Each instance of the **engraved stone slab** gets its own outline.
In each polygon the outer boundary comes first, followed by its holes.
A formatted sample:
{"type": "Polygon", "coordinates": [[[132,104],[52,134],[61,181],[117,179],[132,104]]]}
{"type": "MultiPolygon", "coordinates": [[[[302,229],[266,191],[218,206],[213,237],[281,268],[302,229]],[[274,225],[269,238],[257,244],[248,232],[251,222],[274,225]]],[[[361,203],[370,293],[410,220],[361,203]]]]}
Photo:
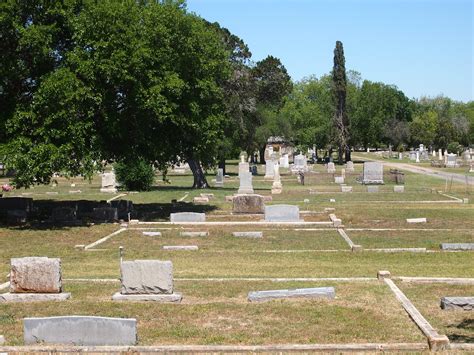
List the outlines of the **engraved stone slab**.
{"type": "Polygon", "coordinates": [[[264,213],[265,206],[264,201],[264,197],[260,195],[256,194],[246,194],[242,195],[238,195],[233,198],[233,213],[244,213],[255,214],[264,213]]]}
{"type": "Polygon", "coordinates": [[[24,340],[25,344],[47,343],[57,344],[98,346],[105,345],[135,345],[137,341],[137,328],[135,319],[110,318],[106,317],[82,316],[64,316],[60,317],[36,318],[24,318],[24,340]]]}
{"type": "Polygon", "coordinates": [[[58,301],[64,301],[70,298],[72,294],[63,292],[61,293],[8,293],[0,294],[0,303],[4,302],[11,303],[18,303],[23,302],[27,303],[32,302],[58,301]]]}
{"type": "Polygon", "coordinates": [[[209,198],[207,197],[194,197],[193,199],[193,203],[196,204],[205,204],[209,203],[209,198]]]}
{"type": "Polygon", "coordinates": [[[441,298],[441,308],[444,310],[456,310],[473,311],[474,309],[474,296],[472,297],[445,297],[441,298]]]}
{"type": "Polygon", "coordinates": [[[209,235],[209,233],[204,231],[201,231],[197,232],[180,232],[180,236],[185,237],[205,237],[209,235]]]}
{"type": "Polygon", "coordinates": [[[407,221],[405,222],[410,223],[427,223],[427,219],[425,218],[409,218],[405,220],[407,221]]]}
{"type": "Polygon", "coordinates": [[[263,232],[234,232],[231,234],[235,237],[252,238],[262,238],[263,236],[263,232]]]}
{"type": "Polygon", "coordinates": [[[442,243],[440,246],[442,250],[474,250],[474,243],[442,243]]]}
{"type": "Polygon", "coordinates": [[[162,233],[160,232],[145,231],[141,233],[145,236],[158,237],[162,236],[162,233]]]}
{"type": "Polygon", "coordinates": [[[178,213],[171,213],[170,216],[170,221],[173,222],[205,222],[206,218],[205,213],[185,212],[180,212],[178,213]]]}
{"type": "Polygon", "coordinates": [[[299,213],[299,207],[292,205],[285,205],[277,205],[265,206],[265,221],[272,222],[300,222],[299,213]]]}
{"type": "Polygon", "coordinates": [[[133,261],[125,261],[121,263],[121,294],[169,294],[173,293],[173,265],[171,261],[149,260],[137,260],[133,261]]]}
{"type": "Polygon", "coordinates": [[[252,302],[266,301],[275,299],[288,298],[316,298],[335,299],[335,289],[332,287],[321,287],[319,288],[310,288],[287,290],[279,290],[259,291],[249,292],[248,296],[248,300],[252,302]]]}
{"type": "Polygon", "coordinates": [[[404,186],[402,185],[396,185],[393,187],[393,191],[396,193],[404,193],[404,186]]]}
{"type": "Polygon", "coordinates": [[[249,172],[249,163],[247,162],[241,162],[240,161],[239,166],[238,176],[241,177],[241,174],[244,173],[249,172]]]}
{"type": "Polygon", "coordinates": [[[336,184],[343,184],[344,182],[344,177],[342,176],[335,176],[334,179],[336,184]]]}
{"type": "Polygon", "coordinates": [[[384,184],[383,177],[383,164],[379,162],[366,162],[364,163],[363,172],[363,179],[362,183],[365,184],[384,184]]]}
{"type": "Polygon", "coordinates": [[[223,187],[224,183],[224,176],[223,169],[218,167],[216,177],[215,187],[223,187]]]}
{"type": "Polygon", "coordinates": [[[367,188],[367,192],[370,193],[378,193],[379,191],[379,186],[375,185],[368,185],[367,188]]]}
{"type": "Polygon", "coordinates": [[[199,249],[198,246],[193,245],[189,245],[187,246],[163,246],[162,248],[163,250],[178,251],[196,251],[199,249]]]}
{"type": "Polygon", "coordinates": [[[108,193],[115,193],[117,192],[116,183],[116,177],[114,172],[107,172],[102,174],[102,186],[100,190],[101,192],[108,193]]]}
{"type": "Polygon", "coordinates": [[[350,186],[341,185],[341,192],[346,193],[348,193],[353,192],[353,188],[354,187],[350,186]]]}
{"type": "Polygon", "coordinates": [[[117,292],[112,296],[112,300],[117,301],[138,301],[140,302],[145,301],[149,301],[161,303],[177,303],[181,302],[182,298],[182,294],[176,292],[172,294],[139,294],[127,295],[117,292]]]}
{"type": "Polygon", "coordinates": [[[59,293],[62,291],[61,270],[61,263],[59,258],[35,257],[27,257],[23,258],[12,258],[11,261],[10,284],[10,292],[15,293],[59,293]]]}

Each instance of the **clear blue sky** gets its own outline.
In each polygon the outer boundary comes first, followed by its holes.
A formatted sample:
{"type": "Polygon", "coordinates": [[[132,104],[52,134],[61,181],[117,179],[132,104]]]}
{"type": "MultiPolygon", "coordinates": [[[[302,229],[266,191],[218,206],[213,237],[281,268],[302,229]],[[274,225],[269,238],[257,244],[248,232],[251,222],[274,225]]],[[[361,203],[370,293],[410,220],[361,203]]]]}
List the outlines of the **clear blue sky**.
{"type": "Polygon", "coordinates": [[[244,40],[249,46],[255,62],[270,54],[280,58],[294,80],[299,80],[305,76],[326,74],[332,69],[333,51],[337,39],[343,41],[347,68],[359,71],[364,79],[397,85],[408,97],[433,96],[443,94],[457,100],[465,101],[474,100],[473,64],[474,50],[473,0],[188,0],[188,10],[212,22],[216,21],[244,40]]]}

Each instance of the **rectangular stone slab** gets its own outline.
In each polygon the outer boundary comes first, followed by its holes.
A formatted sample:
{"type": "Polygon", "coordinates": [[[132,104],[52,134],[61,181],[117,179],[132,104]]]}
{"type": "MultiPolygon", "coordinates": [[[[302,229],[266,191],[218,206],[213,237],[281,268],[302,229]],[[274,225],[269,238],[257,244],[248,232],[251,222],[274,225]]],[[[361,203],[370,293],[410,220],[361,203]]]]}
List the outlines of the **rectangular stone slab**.
{"type": "Polygon", "coordinates": [[[427,219],[425,218],[410,218],[406,219],[406,222],[409,223],[426,223],[427,221],[427,219]]]}
{"type": "Polygon", "coordinates": [[[474,243],[442,243],[440,246],[442,250],[474,250],[474,243]]]}
{"type": "Polygon", "coordinates": [[[242,195],[236,195],[233,199],[233,213],[240,213],[257,214],[264,213],[264,208],[265,206],[264,201],[264,197],[260,195],[256,194],[244,194],[242,195]]]}
{"type": "Polygon", "coordinates": [[[441,298],[441,308],[445,310],[455,310],[474,311],[474,296],[470,297],[445,297],[441,298]]]}
{"type": "Polygon", "coordinates": [[[383,164],[379,162],[364,162],[363,171],[363,184],[382,184],[384,183],[383,178],[383,164]]]}
{"type": "Polygon", "coordinates": [[[0,294],[0,303],[18,303],[22,302],[26,303],[33,302],[59,301],[64,301],[70,298],[72,294],[63,292],[61,293],[6,293],[0,294]]]}
{"type": "Polygon", "coordinates": [[[177,213],[171,213],[170,216],[170,221],[173,222],[205,222],[206,218],[205,214],[203,213],[187,212],[181,212],[177,213]]]}
{"type": "Polygon", "coordinates": [[[191,245],[189,246],[163,246],[163,250],[182,251],[180,250],[187,251],[195,251],[199,249],[198,246],[191,245]]]}
{"type": "Polygon", "coordinates": [[[10,293],[59,293],[62,291],[61,268],[61,263],[59,258],[36,257],[27,257],[23,258],[12,258],[11,261],[10,284],[10,293]]]}
{"type": "Polygon", "coordinates": [[[379,191],[379,186],[375,185],[368,185],[367,188],[367,192],[370,193],[378,193],[379,191]]]}
{"type": "Polygon", "coordinates": [[[299,211],[299,207],[292,205],[271,205],[269,206],[265,206],[265,221],[270,222],[300,222],[299,211]]]}
{"type": "Polygon", "coordinates": [[[321,287],[319,288],[310,288],[287,290],[277,290],[259,291],[249,292],[248,296],[248,300],[252,302],[265,301],[274,299],[289,298],[318,298],[335,299],[335,289],[332,287],[321,287]]]}
{"type": "Polygon", "coordinates": [[[208,236],[208,232],[197,231],[195,232],[180,232],[180,236],[185,237],[204,237],[208,236]]]}
{"type": "Polygon", "coordinates": [[[143,294],[125,295],[119,292],[112,296],[112,300],[117,301],[138,301],[140,302],[145,301],[149,301],[161,303],[177,303],[181,302],[182,298],[182,293],[162,294],[143,294]]]}
{"type": "Polygon", "coordinates": [[[145,231],[141,233],[145,236],[158,237],[159,237],[163,234],[160,232],[154,232],[148,231],[150,232],[145,231]]]}
{"type": "Polygon", "coordinates": [[[39,343],[43,343],[86,346],[125,345],[135,345],[137,341],[137,332],[136,319],[129,319],[86,316],[64,316],[60,317],[38,318],[24,318],[24,341],[27,345],[39,343]]]}
{"type": "Polygon", "coordinates": [[[231,234],[235,237],[252,238],[262,238],[263,236],[263,232],[259,231],[260,232],[234,232],[231,234]]]}
{"type": "Polygon", "coordinates": [[[149,260],[137,260],[133,261],[125,261],[121,263],[121,294],[169,294],[173,293],[173,265],[171,261],[149,260]]]}

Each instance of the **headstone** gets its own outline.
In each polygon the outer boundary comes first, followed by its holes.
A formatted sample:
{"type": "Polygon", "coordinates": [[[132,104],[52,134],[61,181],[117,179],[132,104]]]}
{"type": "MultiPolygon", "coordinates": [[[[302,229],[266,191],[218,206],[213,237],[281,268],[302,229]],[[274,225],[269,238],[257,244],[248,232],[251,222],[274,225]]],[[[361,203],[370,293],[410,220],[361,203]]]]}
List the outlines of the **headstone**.
{"type": "Polygon", "coordinates": [[[441,147],[439,150],[438,148],[438,152],[439,156],[438,160],[441,161],[443,160],[443,155],[441,147]]]}
{"type": "Polygon", "coordinates": [[[62,290],[61,267],[61,263],[59,258],[36,257],[27,257],[23,258],[11,258],[10,285],[10,293],[60,293],[62,290]]]}
{"type": "Polygon", "coordinates": [[[348,161],[346,164],[346,171],[349,172],[354,172],[354,163],[352,161],[348,161]]]}
{"type": "Polygon", "coordinates": [[[97,221],[104,222],[113,222],[118,220],[118,212],[117,208],[111,207],[99,207],[93,209],[93,219],[97,221]]]}
{"type": "Polygon", "coordinates": [[[341,192],[345,193],[349,193],[353,192],[353,187],[351,186],[341,185],[341,192]]]}
{"type": "Polygon", "coordinates": [[[206,221],[206,217],[205,213],[185,212],[179,212],[177,213],[171,213],[170,216],[170,222],[204,222],[206,221]]]}
{"type": "Polygon", "coordinates": [[[342,169],[341,170],[341,176],[344,180],[346,176],[346,169],[344,168],[342,169]]]}
{"type": "Polygon", "coordinates": [[[416,157],[415,161],[416,163],[420,163],[420,152],[418,151],[416,151],[416,157]]]}
{"type": "Polygon", "coordinates": [[[295,289],[291,290],[277,290],[259,291],[249,292],[248,296],[248,300],[252,302],[265,301],[276,299],[289,298],[316,298],[335,299],[335,289],[332,287],[320,287],[318,288],[295,289]]]}
{"type": "Polygon", "coordinates": [[[264,179],[273,179],[274,177],[274,173],[275,165],[273,161],[273,160],[268,159],[270,160],[266,160],[265,170],[265,174],[264,179]]]}
{"type": "Polygon", "coordinates": [[[402,185],[396,185],[393,187],[393,191],[396,193],[403,193],[404,191],[404,186],[402,185]]]}
{"type": "Polygon", "coordinates": [[[234,232],[231,234],[235,237],[250,238],[262,238],[263,236],[263,232],[234,232]]]}
{"type": "Polygon", "coordinates": [[[384,183],[383,178],[383,164],[379,162],[366,162],[364,163],[363,172],[363,179],[362,183],[367,185],[372,184],[382,184],[384,183]]]}
{"type": "Polygon", "coordinates": [[[196,251],[200,248],[198,246],[192,245],[174,245],[172,246],[163,246],[162,248],[163,250],[178,251],[196,251]]]}
{"type": "Polygon", "coordinates": [[[204,231],[197,231],[193,232],[189,231],[190,232],[180,232],[180,236],[183,237],[206,237],[210,234],[208,232],[204,231]]]}
{"type": "Polygon", "coordinates": [[[161,237],[162,235],[162,233],[160,232],[149,231],[145,231],[141,233],[145,236],[156,237],[161,237]]]}
{"type": "Polygon", "coordinates": [[[327,165],[327,173],[335,173],[336,171],[335,164],[333,162],[329,162],[327,165]]]}
{"type": "Polygon", "coordinates": [[[270,222],[300,222],[299,211],[299,207],[292,205],[272,205],[268,206],[265,206],[265,221],[270,222]]]}
{"type": "Polygon", "coordinates": [[[423,144],[419,144],[419,151],[420,153],[424,151],[424,145],[423,144]]]}
{"type": "Polygon", "coordinates": [[[283,154],[281,158],[280,156],[280,166],[283,168],[289,168],[289,159],[288,154],[283,154]]]}
{"type": "Polygon", "coordinates": [[[414,223],[412,224],[419,223],[427,223],[427,219],[425,218],[410,218],[406,219],[406,222],[409,223],[414,223]]]}
{"type": "Polygon", "coordinates": [[[238,213],[257,214],[264,213],[265,207],[264,201],[264,197],[260,195],[254,194],[245,194],[241,195],[238,195],[233,198],[233,213],[238,213]]]}
{"type": "Polygon", "coordinates": [[[370,193],[378,193],[379,191],[379,186],[375,185],[368,185],[367,188],[367,192],[370,193]]]}
{"type": "Polygon", "coordinates": [[[239,165],[239,173],[238,175],[240,179],[242,173],[249,173],[249,163],[247,162],[240,162],[239,165]]]}
{"type": "Polygon", "coordinates": [[[172,261],[148,260],[121,261],[121,291],[113,295],[112,299],[118,301],[144,301],[167,302],[180,302],[182,298],[181,293],[175,293],[173,287],[173,266],[172,261]]]}
{"type": "Polygon", "coordinates": [[[457,155],[455,154],[448,154],[447,156],[446,167],[453,168],[457,167],[456,166],[456,163],[457,155]]]}
{"type": "Polygon", "coordinates": [[[335,176],[334,179],[336,184],[343,184],[344,182],[344,177],[342,176],[335,176]]]}
{"type": "Polygon", "coordinates": [[[242,172],[239,177],[240,181],[240,185],[239,187],[238,194],[253,194],[254,192],[253,186],[252,183],[252,174],[248,171],[246,172],[242,172]]]}
{"type": "Polygon", "coordinates": [[[24,340],[25,344],[29,345],[41,343],[87,346],[120,345],[135,345],[137,341],[137,330],[136,319],[115,318],[88,316],[62,316],[58,317],[38,318],[24,318],[24,340]]]}
{"type": "Polygon", "coordinates": [[[474,296],[470,297],[445,297],[441,298],[441,308],[444,310],[455,310],[470,311],[474,311],[474,296]]]}
{"type": "Polygon", "coordinates": [[[281,181],[279,170],[279,164],[277,163],[275,163],[274,168],[274,180],[272,186],[271,193],[274,194],[281,194],[282,190],[282,186],[281,181]]]}
{"type": "Polygon", "coordinates": [[[474,243],[442,243],[440,246],[442,250],[474,250],[474,243]]]}
{"type": "Polygon", "coordinates": [[[205,204],[209,203],[209,198],[205,197],[200,197],[201,196],[197,197],[194,197],[193,199],[193,203],[196,204],[205,204]]]}
{"type": "Polygon", "coordinates": [[[305,155],[301,154],[294,156],[294,165],[292,171],[294,172],[301,171],[305,172],[308,170],[307,163],[307,159],[305,155]]]}
{"type": "Polygon", "coordinates": [[[258,170],[257,165],[252,165],[250,168],[250,169],[252,176],[257,176],[258,174],[258,170]]]}
{"type": "Polygon", "coordinates": [[[216,177],[215,187],[223,187],[224,185],[224,178],[223,169],[218,167],[216,177]]]}
{"type": "Polygon", "coordinates": [[[399,152],[398,154],[398,158],[399,160],[403,160],[403,153],[399,152]]]}
{"type": "Polygon", "coordinates": [[[116,178],[115,174],[112,170],[111,172],[106,172],[101,175],[102,179],[102,186],[100,190],[100,192],[109,193],[115,193],[117,192],[116,183],[116,178]]]}
{"type": "Polygon", "coordinates": [[[416,152],[414,151],[410,151],[409,154],[409,158],[411,161],[415,161],[416,159],[416,152]]]}

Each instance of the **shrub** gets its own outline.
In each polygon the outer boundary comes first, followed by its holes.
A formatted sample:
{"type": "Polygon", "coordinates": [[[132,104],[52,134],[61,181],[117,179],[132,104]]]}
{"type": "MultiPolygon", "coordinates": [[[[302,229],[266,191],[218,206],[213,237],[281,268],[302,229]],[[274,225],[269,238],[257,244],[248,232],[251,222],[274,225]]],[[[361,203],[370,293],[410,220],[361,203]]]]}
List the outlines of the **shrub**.
{"type": "Polygon", "coordinates": [[[143,160],[139,159],[129,161],[119,162],[114,165],[118,182],[124,186],[127,190],[132,191],[145,191],[149,190],[153,184],[154,180],[154,171],[152,166],[143,160]]]}

